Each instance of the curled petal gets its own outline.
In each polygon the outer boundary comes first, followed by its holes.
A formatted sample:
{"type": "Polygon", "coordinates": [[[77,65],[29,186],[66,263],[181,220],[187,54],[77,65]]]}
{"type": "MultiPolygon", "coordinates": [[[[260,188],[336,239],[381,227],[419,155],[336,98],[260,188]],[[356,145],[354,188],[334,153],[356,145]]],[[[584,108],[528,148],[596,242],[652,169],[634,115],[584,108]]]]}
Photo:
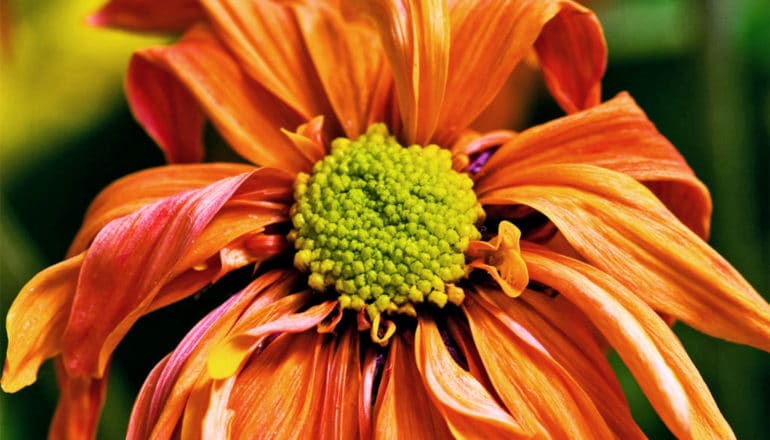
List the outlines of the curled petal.
{"type": "MultiPolygon", "coordinates": [[[[238,63],[205,26],[196,26],[187,32],[181,41],[172,46],[150,48],[135,53],[134,57],[145,62],[136,61],[139,67],[167,72],[175,77],[196,99],[208,117],[236,152],[252,162],[266,166],[272,166],[289,171],[309,170],[311,164],[281,132],[280,128],[293,129],[302,123],[302,119],[244,73],[238,63]]],[[[163,78],[158,72],[147,77],[163,78]]],[[[154,121],[139,120],[145,126],[154,121]]],[[[152,83],[136,87],[153,87],[152,83]]],[[[136,111],[136,116],[142,117],[144,113],[136,111]]]]}
{"type": "Polygon", "coordinates": [[[613,276],[654,308],[708,334],[770,351],[770,306],[729,263],[684,225],[644,186],[624,174],[591,165],[554,165],[528,168],[519,172],[508,188],[484,192],[479,201],[485,205],[524,204],[542,212],[554,223],[576,251],[593,265],[613,276]]]}
{"type": "Polygon", "coordinates": [[[468,372],[462,369],[450,356],[435,323],[430,317],[419,320],[415,336],[415,347],[416,361],[429,395],[443,416],[453,434],[458,438],[530,438],[505,410],[498,405],[494,397],[468,372]]]}
{"type": "Polygon", "coordinates": [[[557,289],[585,313],[613,346],[634,375],[655,409],[677,438],[689,439],[712,438],[734,438],[733,433],[719,411],[705,384],[678,340],[669,327],[659,316],[634,294],[610,276],[586,264],[543,249],[528,247],[523,252],[533,279],[557,289]]]}
{"type": "Polygon", "coordinates": [[[470,243],[467,254],[472,259],[468,266],[486,271],[498,284],[505,294],[512,297],[520,295],[526,287],[529,281],[525,263],[520,254],[520,243],[521,233],[517,227],[510,222],[504,221],[499,224],[498,235],[488,242],[476,241],[470,243]]]}
{"type": "Polygon", "coordinates": [[[92,25],[113,27],[130,30],[147,31],[181,31],[203,17],[203,12],[197,0],[111,0],[96,12],[88,17],[87,22],[92,25]]]}
{"type": "Polygon", "coordinates": [[[47,359],[59,354],[62,349],[62,334],[66,326],[76,289],[78,274],[83,263],[84,255],[80,254],[46,269],[35,276],[23,288],[11,306],[6,317],[6,326],[8,337],[8,344],[1,382],[3,391],[10,393],[14,392],[35,382],[40,365],[47,359]]]}
{"type": "Polygon", "coordinates": [[[689,227],[703,238],[707,237],[711,212],[711,200],[707,189],[698,179],[674,146],[660,134],[644,113],[627,93],[621,93],[614,98],[593,108],[528,129],[513,137],[496,152],[475,177],[477,191],[482,194],[487,191],[508,186],[518,171],[536,166],[561,163],[579,163],[596,165],[627,174],[651,187],[658,197],[689,227]]]}

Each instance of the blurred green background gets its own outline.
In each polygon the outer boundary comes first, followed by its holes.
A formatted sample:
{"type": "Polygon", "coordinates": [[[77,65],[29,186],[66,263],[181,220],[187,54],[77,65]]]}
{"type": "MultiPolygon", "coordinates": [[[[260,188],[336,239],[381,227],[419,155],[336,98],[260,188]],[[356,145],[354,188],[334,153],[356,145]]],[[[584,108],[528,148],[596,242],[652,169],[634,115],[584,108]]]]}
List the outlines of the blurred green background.
{"type": "MultiPolygon", "coordinates": [[[[62,258],[90,201],[106,184],[128,173],[164,162],[159,151],[133,120],[123,98],[121,82],[131,49],[157,43],[162,39],[85,28],[82,18],[101,3],[97,0],[0,0],[0,265],[0,316],[4,316],[15,294],[33,274],[62,258]]],[[[605,99],[627,89],[662,132],[677,146],[712,192],[715,207],[711,243],[767,298],[770,293],[770,51],[770,8],[766,0],[595,0],[591,2],[604,26],[610,57],[604,84],[605,99]]],[[[678,324],[676,329],[739,439],[770,439],[770,354],[709,338],[678,324]]],[[[129,408],[145,374],[217,300],[191,299],[142,319],[116,352],[99,438],[112,439],[124,436],[129,408]]],[[[46,363],[36,384],[11,396],[0,392],[0,439],[44,439],[57,397],[52,367],[46,363]]],[[[671,438],[621,363],[613,357],[637,420],[651,439],[671,438]]],[[[560,112],[542,91],[532,105],[530,124],[560,116],[560,112]]],[[[7,339],[2,331],[0,350],[4,353],[7,339]]]]}

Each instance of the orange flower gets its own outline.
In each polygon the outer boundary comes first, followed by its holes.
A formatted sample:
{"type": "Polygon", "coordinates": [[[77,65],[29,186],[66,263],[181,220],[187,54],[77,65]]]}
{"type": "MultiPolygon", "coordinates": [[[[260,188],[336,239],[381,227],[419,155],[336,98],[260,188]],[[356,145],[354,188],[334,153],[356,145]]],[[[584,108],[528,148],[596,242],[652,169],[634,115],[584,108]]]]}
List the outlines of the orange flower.
{"type": "Polygon", "coordinates": [[[201,321],[150,374],[137,399],[129,427],[129,438],[208,437],[470,437],[643,438],[603,352],[607,344],[618,352],[667,426],[679,438],[734,437],[706,386],[662,315],[721,338],[770,351],[770,307],[725,260],[706,244],[711,206],[708,192],[675,150],[626,93],[600,104],[600,82],[606,55],[601,29],[592,13],[571,1],[501,2],[493,6],[473,1],[271,2],[114,0],[93,17],[92,22],[141,29],[186,31],[177,44],[138,51],[128,69],[127,94],[135,115],[161,147],[172,165],[140,172],[115,182],[94,201],[65,261],[40,272],[21,292],[8,314],[9,347],[1,384],[9,393],[34,382],[40,363],[54,357],[63,393],[52,425],[52,437],[93,437],[111,352],[139,317],[192,294],[237,268],[255,266],[254,280],[201,321]],[[468,128],[496,95],[519,62],[534,49],[550,92],[569,116],[517,133],[504,130],[478,134],[468,128]],[[238,164],[172,164],[202,160],[202,129],[207,118],[238,154],[262,167],[238,164]],[[394,149],[395,143],[443,146],[394,149]]]}

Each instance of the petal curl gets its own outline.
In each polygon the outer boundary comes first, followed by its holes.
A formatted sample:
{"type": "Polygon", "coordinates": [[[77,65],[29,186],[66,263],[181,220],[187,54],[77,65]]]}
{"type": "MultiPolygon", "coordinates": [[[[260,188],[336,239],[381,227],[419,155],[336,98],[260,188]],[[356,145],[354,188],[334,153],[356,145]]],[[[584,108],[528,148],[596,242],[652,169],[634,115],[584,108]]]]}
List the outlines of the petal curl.
{"type": "Polygon", "coordinates": [[[705,384],[680,343],[667,324],[634,294],[610,276],[586,264],[543,249],[527,246],[523,252],[533,279],[555,288],[569,299],[586,314],[616,350],[634,375],[655,409],[677,438],[688,439],[715,438],[735,438],[733,433],[719,411],[705,384]]]}
{"type": "Polygon", "coordinates": [[[707,189],[696,177],[691,169],[673,145],[659,133],[643,111],[627,93],[620,93],[614,98],[591,109],[577,113],[528,129],[513,137],[496,152],[475,177],[477,192],[482,193],[507,186],[518,171],[536,166],[561,163],[592,164],[627,174],[651,187],[663,202],[689,227],[704,239],[708,234],[711,212],[711,200],[707,189]]]}
{"type": "Polygon", "coordinates": [[[616,278],[655,309],[710,335],[770,351],[770,306],[728,262],[679,221],[647,188],[626,175],[596,166],[567,164],[535,167],[517,172],[509,187],[485,192],[480,198],[481,203],[487,205],[523,204],[540,211],[554,223],[573,247],[592,264],[616,278]]]}
{"type": "Polygon", "coordinates": [[[110,0],[106,5],[102,6],[99,10],[88,17],[87,22],[92,25],[113,27],[130,30],[141,31],[182,31],[204,16],[198,0],[110,0]]]}

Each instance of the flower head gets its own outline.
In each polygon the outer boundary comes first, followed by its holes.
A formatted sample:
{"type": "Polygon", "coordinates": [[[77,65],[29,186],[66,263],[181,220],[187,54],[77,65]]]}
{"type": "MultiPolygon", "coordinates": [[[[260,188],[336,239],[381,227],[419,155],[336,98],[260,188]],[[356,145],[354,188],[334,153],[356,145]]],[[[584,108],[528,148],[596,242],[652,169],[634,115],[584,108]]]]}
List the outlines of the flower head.
{"type": "Polygon", "coordinates": [[[97,23],[152,30],[185,30],[179,43],[136,52],[129,68],[126,91],[136,116],[173,164],[131,175],[111,185],[94,201],[65,261],[38,274],[22,291],[8,316],[9,348],[1,385],[10,392],[32,383],[41,362],[54,356],[61,372],[62,396],[53,431],[92,436],[110,354],[140,316],[190,295],[239,267],[254,266],[254,280],[203,319],[149,375],[133,409],[129,438],[290,436],[479,437],[643,438],[603,352],[606,343],[619,353],[666,424],[680,439],[733,436],[704,383],[663,316],[682,321],[708,334],[770,351],[770,306],[706,242],[711,207],[708,193],[676,151],[626,93],[600,104],[600,82],[606,55],[600,26],[590,11],[570,1],[508,2],[443,1],[243,2],[216,0],[147,3],[134,0],[114,0],[91,19],[97,23]],[[550,91],[568,116],[518,133],[503,130],[479,134],[470,128],[520,61],[534,50],[550,91]],[[178,164],[202,159],[201,131],[206,118],[238,153],[261,167],[238,164],[178,164]]]}

